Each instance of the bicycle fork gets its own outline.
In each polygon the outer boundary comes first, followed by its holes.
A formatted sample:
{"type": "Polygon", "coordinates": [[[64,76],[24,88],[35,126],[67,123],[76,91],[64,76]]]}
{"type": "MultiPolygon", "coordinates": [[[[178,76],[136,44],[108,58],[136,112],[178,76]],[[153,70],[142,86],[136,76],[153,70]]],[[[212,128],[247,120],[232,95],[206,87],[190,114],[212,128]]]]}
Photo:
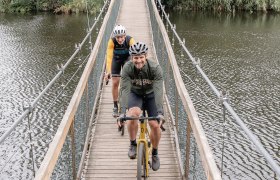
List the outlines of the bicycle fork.
{"type": "Polygon", "coordinates": [[[141,120],[140,123],[140,132],[139,139],[137,145],[137,153],[138,151],[138,147],[140,147],[139,144],[142,143],[144,144],[145,154],[145,163],[144,161],[145,165],[146,177],[150,176],[149,175],[149,169],[147,168],[151,167],[149,165],[149,154],[150,154],[152,150],[152,146],[150,142],[148,142],[146,136],[150,137],[149,136],[149,132],[147,128],[147,121],[145,120],[141,120]]]}

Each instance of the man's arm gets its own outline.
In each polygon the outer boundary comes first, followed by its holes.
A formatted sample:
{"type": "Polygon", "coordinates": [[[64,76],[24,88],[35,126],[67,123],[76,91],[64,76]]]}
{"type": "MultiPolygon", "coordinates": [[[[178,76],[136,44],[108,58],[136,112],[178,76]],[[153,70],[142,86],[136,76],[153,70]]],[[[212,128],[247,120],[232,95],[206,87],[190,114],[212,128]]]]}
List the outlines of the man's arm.
{"type": "Polygon", "coordinates": [[[128,64],[130,63],[126,63],[123,68],[121,76],[120,91],[120,99],[121,113],[125,114],[126,110],[128,106],[128,98],[131,88],[131,79],[128,73],[129,71],[130,66],[128,64]]]}
{"type": "Polygon", "coordinates": [[[157,66],[154,73],[153,90],[155,95],[155,99],[157,110],[157,112],[162,114],[163,112],[163,75],[162,70],[160,66],[161,65],[157,65],[157,66]]]}
{"type": "Polygon", "coordinates": [[[112,39],[111,38],[108,42],[107,50],[106,61],[106,73],[109,74],[111,73],[111,68],[113,56],[114,44],[112,39]]]}

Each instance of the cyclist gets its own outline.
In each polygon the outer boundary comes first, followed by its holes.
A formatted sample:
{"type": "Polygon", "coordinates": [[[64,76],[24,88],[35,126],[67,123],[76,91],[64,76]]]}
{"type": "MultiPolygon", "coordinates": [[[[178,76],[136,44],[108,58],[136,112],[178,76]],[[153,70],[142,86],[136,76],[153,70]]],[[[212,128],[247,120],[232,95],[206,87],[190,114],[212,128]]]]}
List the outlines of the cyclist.
{"type": "MultiPolygon", "coordinates": [[[[124,65],[121,77],[120,99],[121,109],[121,113],[120,117],[124,117],[127,109],[128,109],[128,116],[139,117],[142,113],[141,108],[147,110],[148,116],[156,116],[162,120],[163,120],[163,77],[162,70],[159,64],[147,58],[147,54],[148,48],[146,44],[141,42],[138,42],[130,47],[129,50],[131,56],[131,60],[124,65]]],[[[152,169],[155,171],[159,169],[160,165],[160,161],[158,155],[158,145],[161,137],[160,124],[157,120],[148,121],[151,129],[150,135],[150,139],[153,146],[152,155],[152,169]]],[[[129,158],[134,159],[136,158],[136,150],[137,148],[136,137],[138,129],[138,121],[127,121],[129,135],[130,141],[130,145],[128,153],[129,158]]]]}
{"type": "Polygon", "coordinates": [[[113,109],[113,117],[117,117],[118,115],[118,94],[119,94],[118,90],[120,78],[120,73],[121,69],[125,63],[129,60],[129,48],[133,43],[134,45],[134,39],[130,36],[126,35],[126,31],[125,27],[121,25],[118,25],[114,27],[113,32],[113,38],[110,38],[108,42],[107,50],[106,69],[105,77],[105,81],[108,81],[112,75],[112,93],[114,106],[113,109]]]}

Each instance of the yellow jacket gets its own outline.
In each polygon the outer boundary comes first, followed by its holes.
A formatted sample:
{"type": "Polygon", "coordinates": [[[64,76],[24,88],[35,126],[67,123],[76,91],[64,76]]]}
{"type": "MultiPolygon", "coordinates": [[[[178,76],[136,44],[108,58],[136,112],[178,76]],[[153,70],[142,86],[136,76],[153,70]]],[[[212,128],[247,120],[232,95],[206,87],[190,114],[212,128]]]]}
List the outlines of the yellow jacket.
{"type": "MultiPolygon", "coordinates": [[[[107,73],[111,73],[111,68],[113,59],[119,59],[116,56],[117,52],[115,51],[122,51],[123,54],[124,52],[127,57],[129,56],[129,52],[128,51],[129,47],[135,43],[134,39],[132,37],[128,36],[127,35],[124,44],[125,45],[120,48],[116,47],[119,45],[116,41],[115,38],[110,38],[108,42],[107,50],[106,65],[106,71],[107,73]],[[117,50],[115,49],[118,48],[117,50]],[[130,42],[127,42],[128,41],[130,42]]],[[[127,60],[125,59],[124,59],[122,60],[127,60]]]]}

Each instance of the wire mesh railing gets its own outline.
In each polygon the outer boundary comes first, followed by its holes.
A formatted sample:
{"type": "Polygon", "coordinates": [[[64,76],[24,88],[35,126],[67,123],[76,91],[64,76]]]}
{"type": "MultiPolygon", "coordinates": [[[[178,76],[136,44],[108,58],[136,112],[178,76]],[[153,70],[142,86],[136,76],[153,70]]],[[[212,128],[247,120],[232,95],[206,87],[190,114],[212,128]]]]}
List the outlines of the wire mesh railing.
{"type": "Polygon", "coordinates": [[[105,17],[94,46],[92,50],[92,53],[81,77],[78,85],[68,107],[60,124],[56,134],[40,167],[36,174],[36,179],[58,179],[56,178],[71,179],[82,178],[83,163],[86,156],[90,134],[95,117],[95,114],[98,103],[99,95],[102,84],[103,74],[105,63],[105,58],[107,43],[111,35],[111,33],[115,24],[121,1],[111,1],[109,8],[105,17]]]}
{"type": "MultiPolygon", "coordinates": [[[[55,76],[32,102],[27,103],[23,113],[13,123],[9,128],[3,130],[0,139],[0,159],[0,179],[33,179],[37,171],[43,160],[44,156],[65,112],[67,106],[71,98],[78,81],[88,61],[92,48],[92,41],[95,37],[104,15],[108,8],[110,1],[104,1],[104,5],[97,17],[92,20],[88,19],[86,36],[81,43],[75,45],[75,51],[65,64],[57,65],[58,72],[55,76]],[[94,24],[90,28],[90,23],[94,24]]],[[[83,144],[80,140],[85,138],[85,133],[76,133],[89,126],[89,120],[76,123],[73,128],[76,138],[81,138],[76,141],[77,150],[76,161],[79,162],[81,158],[81,148],[83,144]]],[[[96,80],[99,75],[94,74],[92,78],[92,83],[87,88],[91,90],[88,94],[93,95],[97,93],[98,81],[96,80]]],[[[91,100],[87,106],[85,104],[81,107],[88,107],[93,106],[95,100],[91,100]]],[[[84,114],[80,112],[78,118],[84,118],[84,114]]],[[[65,157],[70,155],[68,153],[65,157]]],[[[100,66],[104,65],[99,63],[100,66]]]]}
{"type": "MultiPolygon", "coordinates": [[[[272,151],[263,147],[258,137],[254,135],[250,129],[254,124],[245,124],[229,104],[229,97],[227,92],[220,92],[210,80],[201,68],[200,60],[192,56],[186,47],[184,39],[181,39],[176,31],[176,26],[171,23],[169,19],[169,15],[165,12],[164,7],[159,0],[157,0],[158,11],[167,30],[170,29],[169,37],[174,50],[174,45],[178,46],[177,54],[177,58],[181,75],[193,101],[206,134],[211,148],[214,153],[215,160],[221,172],[221,176],[226,179],[237,178],[248,178],[259,179],[266,178],[277,179],[280,175],[280,168],[276,161],[275,154],[271,155],[272,151]],[[239,156],[243,153],[243,158],[250,157],[255,159],[254,164],[247,162],[240,163],[236,161],[234,156],[239,156]],[[258,167],[266,168],[257,172],[251,168],[255,168],[260,169],[258,167]],[[182,69],[188,69],[188,75],[182,69]],[[247,169],[249,173],[244,173],[243,169],[247,169]],[[241,151],[241,149],[245,149],[245,151],[241,151]]],[[[159,57],[165,57],[164,53],[160,53],[159,57]]],[[[241,158],[240,161],[244,161],[241,158]]]]}

